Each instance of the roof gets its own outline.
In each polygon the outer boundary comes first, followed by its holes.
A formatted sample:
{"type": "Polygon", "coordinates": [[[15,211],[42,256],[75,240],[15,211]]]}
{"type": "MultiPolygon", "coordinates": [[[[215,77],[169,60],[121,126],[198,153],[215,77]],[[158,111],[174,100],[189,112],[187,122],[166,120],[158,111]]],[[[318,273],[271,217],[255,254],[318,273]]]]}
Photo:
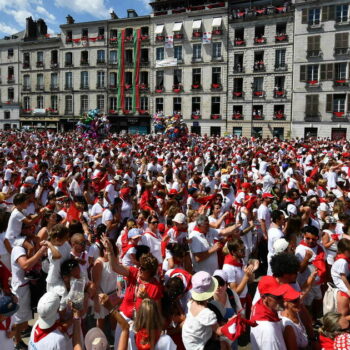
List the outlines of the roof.
{"type": "Polygon", "coordinates": [[[3,38],[0,39],[0,45],[10,45],[21,42],[23,39],[25,34],[25,30],[24,30],[17,33],[10,35],[3,38]],[[9,37],[9,39],[5,39],[5,38],[6,37],[9,37]]]}

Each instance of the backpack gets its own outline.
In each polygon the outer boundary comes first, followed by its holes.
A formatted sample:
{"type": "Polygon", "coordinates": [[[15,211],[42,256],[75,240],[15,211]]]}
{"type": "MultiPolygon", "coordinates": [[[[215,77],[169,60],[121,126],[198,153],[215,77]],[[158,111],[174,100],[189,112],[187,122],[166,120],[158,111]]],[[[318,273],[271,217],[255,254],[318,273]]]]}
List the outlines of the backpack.
{"type": "Polygon", "coordinates": [[[337,296],[338,290],[333,283],[327,283],[328,287],[325,293],[323,300],[323,313],[324,315],[329,312],[337,312],[337,296]]]}

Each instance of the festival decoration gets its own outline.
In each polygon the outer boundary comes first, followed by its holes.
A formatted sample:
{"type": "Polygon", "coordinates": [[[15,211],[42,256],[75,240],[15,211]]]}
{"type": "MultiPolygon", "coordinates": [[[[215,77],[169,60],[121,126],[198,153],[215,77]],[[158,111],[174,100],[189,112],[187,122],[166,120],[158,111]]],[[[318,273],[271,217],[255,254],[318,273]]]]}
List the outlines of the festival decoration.
{"type": "Polygon", "coordinates": [[[82,115],[77,125],[77,130],[79,130],[84,138],[100,138],[104,136],[108,133],[110,127],[109,122],[106,115],[102,113],[97,109],[92,109],[82,115]]]}
{"type": "Polygon", "coordinates": [[[153,121],[155,132],[165,134],[171,140],[176,140],[181,139],[186,140],[187,138],[188,130],[187,126],[183,121],[182,115],[179,113],[175,113],[171,116],[166,116],[162,113],[156,113],[153,117],[153,121]]]}

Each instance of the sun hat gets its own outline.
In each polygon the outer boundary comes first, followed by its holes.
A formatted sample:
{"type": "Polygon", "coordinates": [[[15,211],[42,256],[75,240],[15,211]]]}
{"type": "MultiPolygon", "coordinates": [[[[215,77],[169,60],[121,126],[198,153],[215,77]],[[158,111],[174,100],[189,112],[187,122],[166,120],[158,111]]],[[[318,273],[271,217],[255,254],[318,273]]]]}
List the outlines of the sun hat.
{"type": "Polygon", "coordinates": [[[177,213],[173,219],[172,221],[179,224],[183,224],[186,223],[187,219],[186,221],[186,216],[182,213],[177,213]]]}
{"type": "Polygon", "coordinates": [[[131,229],[128,233],[128,239],[137,238],[142,236],[142,232],[141,230],[137,228],[135,228],[131,229]]]}
{"type": "Polygon", "coordinates": [[[52,327],[58,318],[58,311],[60,304],[60,297],[56,294],[52,292],[46,292],[40,299],[37,306],[37,310],[39,315],[38,324],[41,329],[47,329],[52,327]]]}
{"type": "Polygon", "coordinates": [[[86,350],[105,350],[107,349],[109,345],[106,337],[104,333],[100,328],[96,327],[90,329],[87,333],[85,337],[85,344],[86,350]]]}
{"type": "Polygon", "coordinates": [[[8,296],[1,296],[0,299],[0,315],[2,316],[9,317],[15,314],[19,308],[19,305],[13,301],[12,297],[8,296]]]}
{"type": "Polygon", "coordinates": [[[192,284],[191,295],[193,300],[198,301],[204,301],[210,299],[214,294],[218,287],[218,281],[214,278],[208,273],[204,271],[200,271],[200,272],[195,273],[192,278],[192,284]]]}

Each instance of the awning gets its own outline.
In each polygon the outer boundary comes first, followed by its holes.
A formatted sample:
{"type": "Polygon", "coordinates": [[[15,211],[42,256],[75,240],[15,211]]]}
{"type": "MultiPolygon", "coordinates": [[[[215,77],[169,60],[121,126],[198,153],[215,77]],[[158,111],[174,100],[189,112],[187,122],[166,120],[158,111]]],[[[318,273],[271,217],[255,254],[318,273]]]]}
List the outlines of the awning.
{"type": "Polygon", "coordinates": [[[197,29],[195,30],[200,29],[201,29],[201,25],[202,21],[200,20],[194,20],[193,23],[192,29],[197,29]]]}
{"type": "Polygon", "coordinates": [[[164,25],[162,24],[158,25],[156,25],[155,34],[162,34],[164,29],[164,25]]]}
{"type": "Polygon", "coordinates": [[[181,31],[182,27],[182,22],[176,22],[175,24],[174,22],[173,31],[173,32],[177,32],[181,31]]]}
{"type": "Polygon", "coordinates": [[[214,18],[212,23],[212,27],[221,27],[222,19],[222,17],[217,17],[219,18],[214,18]]]}

